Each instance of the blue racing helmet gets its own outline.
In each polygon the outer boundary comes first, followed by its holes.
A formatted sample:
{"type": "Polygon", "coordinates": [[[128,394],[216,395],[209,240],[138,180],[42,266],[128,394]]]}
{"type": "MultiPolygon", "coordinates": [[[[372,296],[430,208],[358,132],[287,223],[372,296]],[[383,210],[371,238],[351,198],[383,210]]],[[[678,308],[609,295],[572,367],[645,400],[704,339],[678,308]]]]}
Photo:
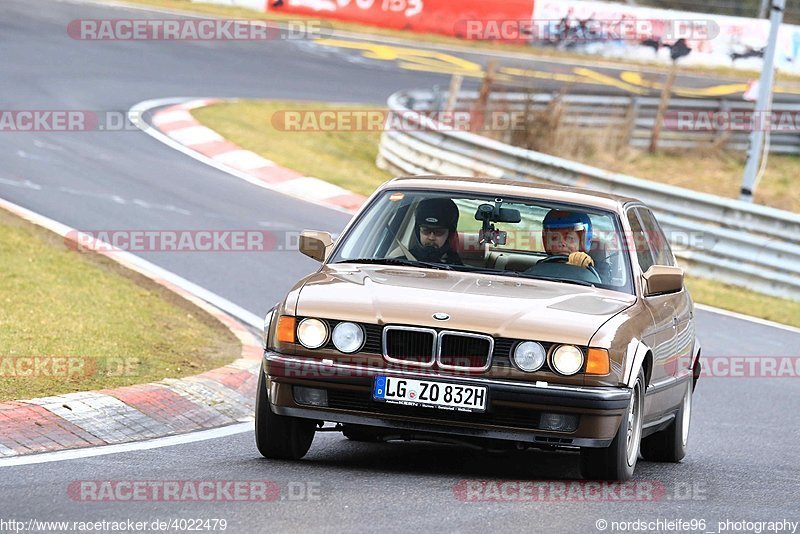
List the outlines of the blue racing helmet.
{"type": "Polygon", "coordinates": [[[584,231],[585,242],[584,245],[584,250],[589,251],[591,246],[592,236],[591,220],[587,214],[582,213],[558,210],[555,209],[548,212],[544,218],[542,224],[543,230],[556,230],[567,229],[575,231],[584,231]]]}

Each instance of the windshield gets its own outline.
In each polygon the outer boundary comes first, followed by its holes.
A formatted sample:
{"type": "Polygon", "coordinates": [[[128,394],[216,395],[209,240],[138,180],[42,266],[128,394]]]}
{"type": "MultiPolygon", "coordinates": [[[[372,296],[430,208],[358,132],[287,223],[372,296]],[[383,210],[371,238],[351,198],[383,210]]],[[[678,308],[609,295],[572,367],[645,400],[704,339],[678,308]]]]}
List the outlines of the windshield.
{"type": "Polygon", "coordinates": [[[400,265],[550,280],[633,293],[628,256],[616,214],[594,208],[533,199],[502,199],[472,194],[422,191],[387,191],[373,202],[341,239],[329,263],[366,263],[400,265]]]}

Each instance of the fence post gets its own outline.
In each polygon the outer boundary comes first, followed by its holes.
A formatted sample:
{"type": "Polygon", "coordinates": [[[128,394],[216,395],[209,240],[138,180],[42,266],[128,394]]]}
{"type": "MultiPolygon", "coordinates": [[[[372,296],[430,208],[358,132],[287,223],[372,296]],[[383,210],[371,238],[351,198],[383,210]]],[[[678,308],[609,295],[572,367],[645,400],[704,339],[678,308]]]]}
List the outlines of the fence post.
{"type": "Polygon", "coordinates": [[[473,110],[473,117],[471,131],[474,132],[480,131],[483,127],[484,121],[484,116],[488,108],[488,103],[492,85],[496,71],[497,65],[497,60],[490,60],[487,66],[486,72],[481,85],[478,99],[473,110]]]}
{"type": "Polygon", "coordinates": [[[639,97],[635,96],[630,96],[630,102],[627,108],[625,118],[625,132],[623,135],[621,146],[629,146],[636,126],[636,121],[638,116],[639,106],[639,97]]]}
{"type": "MultiPolygon", "coordinates": [[[[716,131],[716,135],[713,144],[716,147],[722,147],[729,139],[731,134],[731,130],[719,127],[717,127],[716,131]]],[[[725,99],[721,99],[719,109],[725,116],[730,117],[731,106],[729,101],[725,99]]]]}
{"type": "Polygon", "coordinates": [[[658,143],[661,131],[663,125],[664,115],[667,109],[675,79],[677,67],[675,61],[673,61],[668,74],[666,83],[663,88],[653,128],[649,149],[650,154],[657,152],[658,143]]]}
{"type": "Polygon", "coordinates": [[[458,96],[460,92],[463,80],[463,76],[459,74],[453,74],[449,88],[448,93],[448,97],[445,109],[446,112],[451,113],[454,111],[458,100],[458,96]]]}

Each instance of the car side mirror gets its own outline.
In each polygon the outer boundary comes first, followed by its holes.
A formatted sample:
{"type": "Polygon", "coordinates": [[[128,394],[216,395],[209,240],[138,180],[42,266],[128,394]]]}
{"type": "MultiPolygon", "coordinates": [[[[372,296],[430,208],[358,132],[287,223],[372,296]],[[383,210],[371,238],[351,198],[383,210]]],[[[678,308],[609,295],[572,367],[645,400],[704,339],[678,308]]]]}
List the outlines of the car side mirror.
{"type": "Polygon", "coordinates": [[[305,255],[320,262],[325,260],[333,245],[333,240],[330,233],[321,231],[305,230],[301,232],[299,239],[299,249],[305,255]]]}
{"type": "Polygon", "coordinates": [[[684,272],[682,268],[674,266],[653,265],[642,275],[644,284],[644,297],[680,292],[683,288],[684,272]]]}

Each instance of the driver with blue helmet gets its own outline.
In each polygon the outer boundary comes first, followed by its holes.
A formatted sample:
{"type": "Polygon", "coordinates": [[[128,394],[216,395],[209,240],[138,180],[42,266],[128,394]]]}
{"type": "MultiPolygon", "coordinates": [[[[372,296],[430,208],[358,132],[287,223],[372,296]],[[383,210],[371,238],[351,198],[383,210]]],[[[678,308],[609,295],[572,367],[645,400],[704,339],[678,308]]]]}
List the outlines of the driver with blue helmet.
{"type": "Polygon", "coordinates": [[[566,256],[566,264],[587,268],[594,265],[594,261],[588,253],[590,249],[592,240],[592,230],[590,218],[587,214],[553,209],[549,211],[544,218],[542,224],[543,231],[542,236],[545,251],[552,256],[566,256]]]}

